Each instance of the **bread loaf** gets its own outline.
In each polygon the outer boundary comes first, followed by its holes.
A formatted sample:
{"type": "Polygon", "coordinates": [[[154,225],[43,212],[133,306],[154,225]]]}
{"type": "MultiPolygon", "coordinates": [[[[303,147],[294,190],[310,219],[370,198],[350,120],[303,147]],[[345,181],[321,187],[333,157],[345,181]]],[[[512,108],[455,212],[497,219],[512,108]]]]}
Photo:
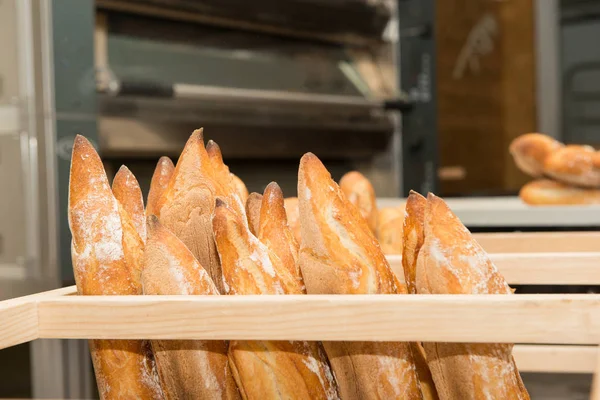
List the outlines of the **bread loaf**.
{"type": "Polygon", "coordinates": [[[113,180],[112,190],[115,197],[120,203],[124,209],[129,215],[141,239],[146,242],[146,230],[145,213],[141,189],[137,180],[128,168],[122,165],[113,180]]]}
{"type": "Polygon", "coordinates": [[[245,203],[239,193],[239,189],[234,179],[234,175],[230,173],[229,169],[223,160],[220,148],[216,142],[209,140],[207,144],[206,150],[211,162],[213,173],[212,178],[216,189],[215,191],[216,195],[225,198],[230,206],[235,209],[238,214],[245,215],[245,203]]]}
{"type": "Polygon", "coordinates": [[[231,179],[232,179],[236,189],[237,193],[241,200],[243,204],[246,204],[249,194],[248,190],[244,182],[236,175],[232,173],[231,174],[231,179]]]}
{"type": "MultiPolygon", "coordinates": [[[[424,241],[418,256],[416,278],[417,294],[512,294],[511,289],[479,244],[475,240],[441,198],[429,194],[424,215],[424,241]]],[[[428,362],[440,399],[444,400],[451,399],[461,400],[478,399],[529,399],[512,356],[512,344],[423,343],[428,362]]]]}
{"type": "Polygon", "coordinates": [[[290,197],[284,199],[284,205],[289,226],[298,244],[302,243],[301,242],[301,231],[299,219],[299,212],[298,201],[297,197],[290,197]]]}
{"type": "MultiPolygon", "coordinates": [[[[152,345],[163,390],[167,399],[240,399],[239,394],[228,365],[227,352],[227,343],[219,340],[207,341],[177,340],[152,340],[152,345]]],[[[156,216],[150,216],[148,220],[148,240],[146,246],[144,267],[142,275],[143,290],[146,295],[219,295],[218,290],[206,272],[186,246],[172,233],[160,224],[156,216]]]]}
{"type": "Polygon", "coordinates": [[[420,194],[411,190],[406,205],[406,216],[404,221],[403,236],[403,241],[402,264],[406,283],[409,293],[413,294],[417,294],[416,285],[416,267],[418,255],[424,240],[424,236],[423,225],[425,209],[428,201],[420,194]]]}
{"type": "Polygon", "coordinates": [[[544,163],[544,174],[547,176],[567,184],[591,188],[600,188],[600,153],[595,151],[591,146],[569,145],[555,151],[547,157],[544,163]]]}
{"type": "Polygon", "coordinates": [[[162,156],[159,160],[152,177],[147,199],[146,210],[146,216],[155,215],[159,217],[161,216],[157,207],[162,201],[160,200],[166,189],[173,174],[175,168],[172,161],[167,157],[162,156]]]}
{"type": "MultiPolygon", "coordinates": [[[[71,164],[69,191],[69,224],[72,235],[72,260],[77,287],[79,295],[139,295],[142,290],[140,278],[144,246],[128,214],[115,198],[111,189],[101,161],[91,144],[84,138],[78,135],[74,142],[71,164]]],[[[149,399],[162,399],[163,395],[148,342],[137,340],[90,340],[90,347],[99,393],[101,399],[121,399],[126,398],[149,399]]]]}
{"type": "Polygon", "coordinates": [[[520,198],[526,203],[532,205],[575,205],[600,204],[600,189],[592,189],[570,186],[562,183],[544,179],[540,179],[528,183],[522,187],[519,193],[520,198]]]}
{"type": "MultiPolygon", "coordinates": [[[[337,391],[325,357],[318,344],[313,342],[267,341],[231,341],[229,351],[229,356],[233,373],[243,398],[251,400],[274,399],[337,399],[337,391]]],[[[302,294],[302,288],[295,277],[289,272],[294,268],[285,264],[252,234],[239,216],[222,199],[217,199],[213,224],[216,241],[221,258],[224,280],[229,294],[302,294]]]]}
{"type": "Polygon", "coordinates": [[[389,207],[383,208],[378,211],[378,219],[376,235],[384,254],[402,254],[404,214],[405,214],[404,206],[400,206],[398,207],[389,207]]]}
{"type": "Polygon", "coordinates": [[[527,174],[533,177],[541,177],[544,173],[544,164],[548,156],[564,146],[561,143],[546,135],[538,133],[529,133],[520,136],[513,140],[509,148],[510,153],[513,157],[517,167],[527,174]]]}
{"type": "Polygon", "coordinates": [[[339,185],[342,191],[346,196],[348,200],[358,208],[361,214],[366,220],[371,231],[375,234],[377,227],[377,219],[378,215],[375,192],[373,187],[368,179],[358,171],[352,171],[345,174],[341,179],[339,185]]]}
{"type": "Polygon", "coordinates": [[[249,226],[250,230],[253,235],[257,235],[258,233],[260,221],[260,216],[262,201],[262,195],[253,191],[249,196],[246,202],[246,212],[249,226]]]}
{"type": "Polygon", "coordinates": [[[279,186],[275,182],[271,182],[266,188],[263,195],[260,211],[260,218],[257,238],[273,253],[279,258],[281,262],[299,282],[304,292],[304,286],[301,273],[298,264],[298,255],[299,247],[287,223],[287,217],[285,211],[283,194],[279,186]]]}
{"type": "MultiPolygon", "coordinates": [[[[315,155],[308,153],[301,158],[299,173],[298,193],[302,239],[299,261],[308,294],[398,294],[397,281],[368,224],[356,207],[351,204],[320,161],[315,155]]],[[[326,342],[324,345],[337,381],[342,399],[423,399],[409,343],[355,342],[326,342]]]]}

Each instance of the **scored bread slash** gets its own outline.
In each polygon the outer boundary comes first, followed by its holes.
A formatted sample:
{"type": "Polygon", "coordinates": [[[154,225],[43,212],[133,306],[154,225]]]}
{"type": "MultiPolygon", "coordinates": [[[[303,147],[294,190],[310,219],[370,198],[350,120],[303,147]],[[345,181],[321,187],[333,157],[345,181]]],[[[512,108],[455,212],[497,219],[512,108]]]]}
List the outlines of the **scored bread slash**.
{"type": "Polygon", "coordinates": [[[402,264],[407,288],[410,294],[417,294],[416,283],[416,268],[417,258],[424,241],[424,218],[427,201],[423,196],[418,193],[411,190],[406,203],[404,224],[403,229],[403,241],[402,264]]]}
{"type": "Polygon", "coordinates": [[[284,201],[283,194],[279,186],[275,182],[271,182],[266,188],[263,195],[260,211],[260,217],[258,233],[258,238],[279,260],[289,271],[292,276],[298,281],[298,290],[305,291],[301,273],[298,264],[298,255],[299,247],[287,223],[287,218],[284,206],[284,201]]]}
{"type": "Polygon", "coordinates": [[[118,171],[113,180],[112,190],[114,195],[124,209],[129,215],[142,241],[146,242],[146,229],[145,214],[142,191],[137,180],[131,171],[123,164],[118,171]]]}
{"type": "Polygon", "coordinates": [[[375,191],[371,183],[364,175],[357,171],[350,171],[341,178],[339,185],[342,191],[350,202],[357,207],[363,217],[367,222],[372,232],[375,233],[377,228],[377,222],[378,214],[376,200],[375,191]]]}
{"type": "MultiPolygon", "coordinates": [[[[243,398],[248,399],[274,398],[338,400],[337,390],[326,357],[319,344],[315,342],[291,341],[231,341],[229,351],[232,369],[243,398]]],[[[221,259],[225,286],[230,294],[248,295],[253,294],[304,294],[303,287],[295,273],[295,262],[292,256],[278,257],[290,248],[283,238],[283,243],[269,240],[262,244],[242,222],[240,217],[222,199],[217,198],[213,224],[217,245],[221,259]]],[[[278,197],[276,185],[269,185],[263,197],[264,204],[260,218],[265,217],[267,223],[261,226],[267,236],[276,231],[270,225],[285,223],[284,210],[273,210],[274,197],[278,197]],[[270,211],[277,211],[275,215],[270,211]]],[[[283,198],[279,189],[279,194],[282,208],[283,198]]]]}
{"type": "Polygon", "coordinates": [[[284,199],[284,206],[286,213],[288,224],[296,240],[299,245],[301,244],[301,231],[299,218],[299,214],[298,197],[289,197],[284,199]]]}
{"type": "Polygon", "coordinates": [[[164,194],[174,171],[175,167],[170,158],[164,156],[159,159],[152,177],[147,199],[146,212],[146,216],[155,215],[160,217],[160,213],[158,207],[161,202],[161,198],[164,194]]]}
{"type": "MultiPolygon", "coordinates": [[[[299,261],[308,294],[399,294],[398,282],[367,222],[356,207],[351,204],[318,158],[310,152],[301,158],[299,172],[298,193],[302,239],[299,261]]],[[[340,390],[340,397],[346,399],[423,399],[409,343],[383,342],[325,342],[324,345],[340,390]]]]}
{"type": "MultiPolygon", "coordinates": [[[[71,162],[69,193],[69,224],[72,235],[72,260],[77,287],[79,295],[134,295],[141,294],[141,285],[140,278],[142,257],[144,246],[128,214],[116,199],[109,185],[101,160],[91,144],[83,137],[79,135],[75,139],[71,162]]],[[[141,398],[148,399],[162,399],[163,397],[151,352],[146,341],[136,340],[90,340],[91,354],[101,399],[141,398]]]]}
{"type": "MultiPolygon", "coordinates": [[[[180,399],[186,398],[195,399],[240,399],[239,394],[228,364],[227,351],[227,343],[221,340],[203,341],[181,340],[151,340],[162,386],[167,398],[180,399]]],[[[144,295],[219,295],[218,290],[208,274],[185,245],[171,232],[161,224],[156,216],[149,216],[148,221],[148,234],[142,278],[144,295]]]]}
{"type": "Polygon", "coordinates": [[[262,195],[253,191],[249,196],[247,200],[245,205],[248,223],[250,231],[256,236],[258,233],[260,221],[260,212],[262,204],[262,195]]]}
{"type": "MultiPolygon", "coordinates": [[[[428,194],[424,217],[424,241],[417,259],[416,284],[418,294],[512,294],[511,289],[483,249],[472,237],[469,231],[452,212],[445,202],[432,194],[428,194]]],[[[530,399],[512,356],[512,344],[423,343],[433,378],[441,398],[446,399],[530,399]]]]}

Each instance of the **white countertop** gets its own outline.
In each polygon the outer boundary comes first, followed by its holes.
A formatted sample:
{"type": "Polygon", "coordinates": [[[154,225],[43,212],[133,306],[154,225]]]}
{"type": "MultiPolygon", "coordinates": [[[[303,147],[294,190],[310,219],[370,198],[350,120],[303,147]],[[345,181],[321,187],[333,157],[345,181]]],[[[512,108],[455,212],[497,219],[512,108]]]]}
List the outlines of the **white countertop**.
{"type": "MultiPolygon", "coordinates": [[[[517,197],[484,197],[480,198],[443,198],[467,227],[562,227],[600,227],[600,205],[580,206],[529,206],[525,204],[517,197]]],[[[401,204],[405,199],[395,198],[379,198],[378,207],[392,206],[401,204]]]]}

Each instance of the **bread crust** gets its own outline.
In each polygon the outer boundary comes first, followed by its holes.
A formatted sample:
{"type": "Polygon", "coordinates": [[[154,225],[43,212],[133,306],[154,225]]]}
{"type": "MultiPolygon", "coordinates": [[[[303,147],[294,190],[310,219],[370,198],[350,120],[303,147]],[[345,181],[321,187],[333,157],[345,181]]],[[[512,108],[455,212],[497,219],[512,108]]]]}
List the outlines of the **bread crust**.
{"type": "MultiPolygon", "coordinates": [[[[278,341],[231,341],[229,351],[229,357],[236,382],[244,399],[261,400],[266,398],[303,399],[338,399],[337,390],[324,354],[317,343],[278,341]]],[[[291,273],[293,266],[285,264],[250,232],[248,226],[242,223],[241,218],[220,197],[216,204],[213,226],[223,268],[223,274],[229,294],[302,294],[303,292],[295,276],[291,273]]],[[[268,192],[264,197],[273,197],[268,192]]],[[[269,219],[274,217],[268,213],[269,219]]]]}
{"type": "Polygon", "coordinates": [[[296,240],[299,245],[301,244],[301,231],[299,218],[299,214],[298,197],[289,197],[284,199],[284,206],[286,213],[288,224],[296,240]]]}
{"type": "MultiPolygon", "coordinates": [[[[218,340],[206,341],[180,340],[151,340],[155,356],[159,375],[166,399],[240,399],[239,394],[228,365],[227,350],[227,342],[218,340]]],[[[148,220],[148,239],[146,247],[142,277],[143,291],[145,295],[219,295],[218,290],[205,270],[182,242],[166,228],[161,225],[156,216],[150,216],[148,220]]]]}
{"type": "Polygon", "coordinates": [[[544,163],[544,174],[549,177],[561,182],[572,185],[590,188],[600,188],[600,153],[595,151],[591,146],[569,145],[555,151],[547,157],[544,163]]]}
{"type": "Polygon", "coordinates": [[[600,204],[600,190],[570,186],[562,183],[544,179],[530,182],[523,186],[518,194],[525,204],[541,206],[548,205],[577,205],[600,204]]]}
{"type": "Polygon", "coordinates": [[[544,165],[547,158],[553,153],[563,147],[563,144],[546,135],[538,133],[528,133],[515,138],[510,145],[509,150],[518,168],[525,173],[533,177],[540,177],[544,175],[544,165]]]}
{"type": "Polygon", "coordinates": [[[163,156],[159,160],[153,174],[147,199],[146,210],[146,216],[155,215],[160,217],[158,206],[161,202],[160,198],[162,197],[166,189],[173,174],[175,167],[170,158],[163,156]]]}
{"type": "Polygon", "coordinates": [[[342,191],[351,203],[358,207],[361,214],[366,220],[371,231],[375,233],[377,228],[377,220],[378,214],[376,200],[375,191],[370,181],[358,171],[350,171],[341,178],[339,185],[342,191]]]}
{"type": "MultiPolygon", "coordinates": [[[[300,264],[308,294],[398,294],[397,281],[369,226],[356,207],[351,204],[317,157],[310,152],[301,158],[299,173],[298,193],[302,239],[300,254],[300,264]]],[[[422,399],[421,392],[409,343],[355,342],[326,342],[324,345],[337,381],[342,399],[422,399]]]]}
{"type": "MultiPolygon", "coordinates": [[[[509,295],[513,292],[482,248],[472,237],[470,233],[442,200],[429,193],[424,218],[424,242],[418,255],[416,281],[418,294],[502,294],[509,295]]],[[[430,368],[440,399],[472,400],[485,398],[496,399],[529,399],[512,356],[512,344],[423,343],[430,368]]]]}
{"type": "Polygon", "coordinates": [[[243,204],[246,204],[249,194],[248,190],[244,182],[236,175],[232,173],[231,174],[231,178],[236,189],[236,191],[241,200],[243,204]]]}
{"type": "MultiPolygon", "coordinates": [[[[72,255],[75,278],[79,295],[136,295],[141,294],[140,276],[144,246],[128,214],[114,196],[108,182],[101,160],[91,144],[84,138],[78,135],[74,143],[71,163],[69,193],[69,224],[72,234],[72,255]]],[[[143,398],[148,399],[163,399],[154,361],[147,342],[135,340],[90,340],[91,354],[101,399],[143,398]]]]}
{"type": "Polygon", "coordinates": [[[129,215],[141,239],[146,242],[146,230],[145,213],[142,192],[137,180],[131,171],[123,164],[118,171],[113,180],[112,189],[114,196],[120,203],[124,209],[129,215]]]}
{"type": "Polygon", "coordinates": [[[246,211],[249,227],[252,234],[256,236],[258,234],[260,222],[260,215],[263,195],[259,193],[251,192],[246,202],[246,211]]]}
{"type": "Polygon", "coordinates": [[[395,254],[402,254],[403,246],[403,229],[405,210],[404,205],[397,207],[391,207],[383,208],[378,211],[378,221],[376,234],[380,244],[381,249],[386,255],[395,254]]]}
{"type": "Polygon", "coordinates": [[[410,294],[417,294],[416,285],[416,270],[417,258],[424,241],[424,217],[427,201],[423,196],[416,192],[411,190],[405,207],[406,215],[404,220],[403,235],[403,241],[402,262],[406,285],[410,294]]]}

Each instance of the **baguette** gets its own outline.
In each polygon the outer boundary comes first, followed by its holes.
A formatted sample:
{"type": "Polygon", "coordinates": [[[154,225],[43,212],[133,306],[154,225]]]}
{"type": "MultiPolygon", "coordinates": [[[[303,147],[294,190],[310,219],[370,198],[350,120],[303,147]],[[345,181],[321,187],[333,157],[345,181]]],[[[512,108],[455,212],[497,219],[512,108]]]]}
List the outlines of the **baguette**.
{"type": "Polygon", "coordinates": [[[520,136],[513,140],[509,148],[509,150],[518,168],[525,173],[533,177],[540,177],[544,175],[544,165],[547,158],[553,153],[563,147],[563,144],[546,135],[538,133],[529,133],[520,136]]]}
{"type": "MultiPolygon", "coordinates": [[[[470,233],[453,213],[443,200],[429,193],[424,215],[424,241],[418,256],[416,280],[417,292],[421,294],[511,294],[511,289],[479,244],[473,239],[470,233]]],[[[529,399],[512,355],[512,344],[424,343],[425,352],[440,399],[529,399]]]]}
{"type": "Polygon", "coordinates": [[[299,217],[298,197],[290,197],[284,199],[284,206],[286,213],[288,224],[298,244],[302,243],[301,242],[301,231],[299,217]]]}
{"type": "MultiPolygon", "coordinates": [[[[337,399],[337,391],[325,357],[318,344],[313,342],[287,341],[231,341],[229,351],[230,364],[243,399],[337,399]]],[[[303,291],[297,280],[290,272],[291,266],[284,265],[267,247],[254,237],[238,215],[223,201],[218,198],[213,223],[216,241],[222,263],[224,280],[229,294],[301,294],[303,291]]],[[[275,216],[268,214],[270,218],[275,216]]]]}
{"type": "Polygon", "coordinates": [[[377,219],[378,215],[375,192],[373,187],[368,179],[358,171],[352,171],[347,173],[341,178],[339,186],[350,202],[358,208],[361,214],[366,220],[371,231],[375,234],[377,227],[377,219]]]}
{"type": "MultiPolygon", "coordinates": [[[[228,365],[227,354],[227,343],[223,341],[161,340],[153,340],[152,343],[159,375],[166,399],[240,399],[239,394],[228,365]]],[[[142,279],[144,295],[219,295],[218,290],[206,272],[186,246],[172,233],[160,224],[156,216],[150,216],[148,220],[148,235],[142,279]]]]}
{"type": "Polygon", "coordinates": [[[216,191],[215,190],[216,195],[225,198],[228,202],[236,211],[239,215],[245,215],[245,202],[242,201],[242,198],[239,194],[237,185],[233,177],[234,175],[230,173],[228,166],[224,163],[221,150],[217,143],[210,139],[205,147],[211,163],[213,175],[212,176],[216,191]]]}
{"type": "Polygon", "coordinates": [[[424,238],[423,224],[425,209],[428,201],[420,194],[411,190],[406,205],[406,216],[404,220],[403,235],[403,240],[402,263],[406,284],[410,294],[416,294],[416,267],[418,254],[423,244],[424,238]]]}
{"type": "Polygon", "coordinates": [[[522,187],[519,193],[520,198],[527,204],[534,205],[577,205],[600,204],[600,189],[589,189],[570,186],[562,183],[544,179],[540,179],[528,183],[522,187]]]}
{"type": "Polygon", "coordinates": [[[283,194],[279,186],[275,182],[271,182],[266,188],[263,195],[260,211],[260,218],[257,238],[272,252],[298,281],[302,291],[304,291],[304,286],[301,273],[298,264],[298,255],[299,247],[287,223],[287,217],[285,211],[283,194]]]}
{"type": "MultiPolygon", "coordinates": [[[[355,206],[350,203],[318,158],[310,152],[301,158],[299,172],[298,193],[302,239],[299,261],[308,294],[398,294],[397,280],[368,224],[355,206]]],[[[336,378],[342,399],[423,399],[409,343],[375,342],[325,342],[324,346],[336,378]]]]}
{"type": "Polygon", "coordinates": [[[263,196],[259,193],[253,192],[249,196],[246,202],[246,211],[249,227],[252,234],[256,236],[258,233],[260,221],[260,217],[262,201],[263,196]]]}
{"type": "Polygon", "coordinates": [[[159,209],[157,207],[161,201],[160,199],[163,195],[173,174],[175,168],[172,161],[167,157],[162,156],[159,160],[152,177],[147,199],[146,212],[146,216],[155,215],[160,217],[159,209]]]}
{"type": "Polygon", "coordinates": [[[212,165],[203,142],[202,130],[196,130],[191,136],[186,144],[173,173],[172,177],[164,193],[157,205],[159,211],[161,224],[175,234],[187,247],[206,270],[221,293],[223,289],[221,269],[212,232],[211,219],[214,208],[216,189],[212,165]]]}
{"type": "Polygon", "coordinates": [[[241,200],[243,204],[246,204],[249,194],[248,190],[244,182],[236,175],[232,173],[231,174],[231,178],[235,186],[236,190],[237,193],[241,200]]]}
{"type": "MultiPolygon", "coordinates": [[[[71,162],[69,193],[69,224],[72,235],[72,259],[78,295],[139,295],[142,289],[140,279],[143,252],[144,246],[128,214],[116,199],[109,185],[101,160],[91,144],[79,134],[75,139],[71,162]]],[[[148,342],[139,340],[90,340],[90,347],[100,398],[105,399],[139,398],[144,399],[162,399],[163,395],[148,342]]]]}
{"type": "Polygon", "coordinates": [[[146,230],[145,213],[142,192],[138,182],[134,175],[124,164],[118,171],[113,180],[112,190],[115,197],[120,203],[124,209],[129,215],[141,239],[146,242],[146,230]]]}
{"type": "Polygon", "coordinates": [[[404,215],[405,213],[404,206],[398,207],[388,207],[379,210],[378,215],[377,231],[376,232],[382,251],[386,254],[402,254],[402,250],[404,215]]]}
{"type": "Polygon", "coordinates": [[[544,163],[544,174],[549,177],[570,185],[580,186],[590,188],[600,188],[600,153],[595,151],[591,146],[568,145],[556,151],[547,157],[544,163]]]}

